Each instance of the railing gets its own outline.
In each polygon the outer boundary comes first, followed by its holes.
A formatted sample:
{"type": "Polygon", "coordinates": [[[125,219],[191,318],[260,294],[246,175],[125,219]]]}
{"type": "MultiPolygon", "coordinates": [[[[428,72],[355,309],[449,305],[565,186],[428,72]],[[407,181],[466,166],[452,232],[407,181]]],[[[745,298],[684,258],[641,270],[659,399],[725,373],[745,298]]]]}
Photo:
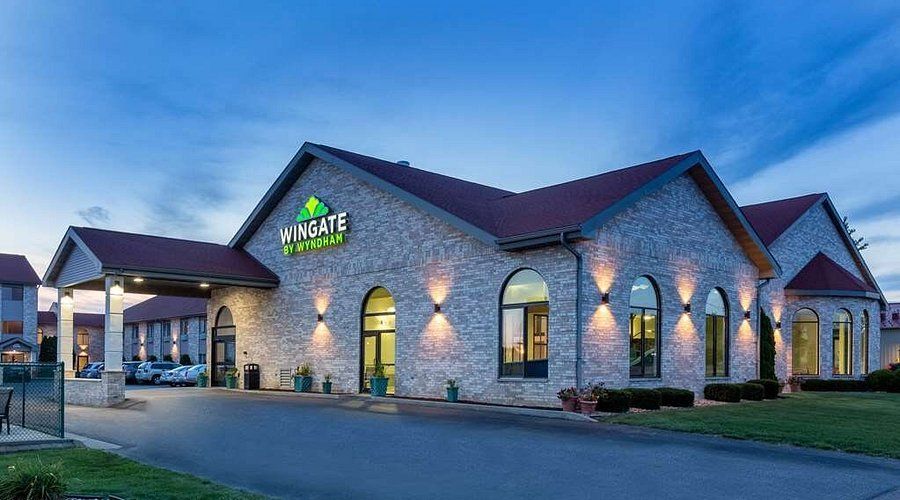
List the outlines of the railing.
{"type": "Polygon", "coordinates": [[[8,423],[5,419],[0,434],[0,443],[12,441],[35,441],[45,439],[64,437],[64,372],[62,363],[0,363],[0,413],[4,413],[6,398],[5,393],[12,389],[8,407],[8,423]],[[7,434],[7,425],[11,426],[7,434]]]}

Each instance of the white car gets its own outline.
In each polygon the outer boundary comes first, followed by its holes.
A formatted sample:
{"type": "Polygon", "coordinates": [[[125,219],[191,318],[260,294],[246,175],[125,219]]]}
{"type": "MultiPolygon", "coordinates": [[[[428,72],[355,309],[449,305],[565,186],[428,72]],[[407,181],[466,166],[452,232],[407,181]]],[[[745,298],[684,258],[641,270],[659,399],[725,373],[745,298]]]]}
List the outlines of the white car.
{"type": "Polygon", "coordinates": [[[153,383],[157,385],[161,383],[161,377],[164,372],[181,366],[180,364],[172,362],[146,362],[139,366],[135,374],[135,378],[139,384],[153,383]]]}
{"type": "Polygon", "coordinates": [[[205,363],[200,365],[195,365],[190,367],[186,370],[178,374],[178,376],[180,379],[180,384],[182,385],[189,386],[187,385],[193,386],[197,384],[197,379],[200,374],[206,373],[206,367],[205,363]]]}
{"type": "Polygon", "coordinates": [[[184,371],[190,368],[190,366],[179,366],[179,367],[163,372],[160,377],[159,382],[161,384],[167,384],[171,386],[179,385],[178,382],[184,371]]]}

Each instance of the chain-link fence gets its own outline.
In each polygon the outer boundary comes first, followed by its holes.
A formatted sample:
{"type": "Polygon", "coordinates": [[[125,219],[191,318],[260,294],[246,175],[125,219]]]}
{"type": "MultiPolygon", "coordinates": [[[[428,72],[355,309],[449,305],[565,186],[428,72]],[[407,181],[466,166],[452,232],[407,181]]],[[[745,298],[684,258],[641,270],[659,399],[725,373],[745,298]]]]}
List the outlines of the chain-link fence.
{"type": "Polygon", "coordinates": [[[62,363],[0,363],[0,421],[3,425],[0,429],[0,443],[16,441],[33,441],[64,437],[64,373],[62,363]]]}

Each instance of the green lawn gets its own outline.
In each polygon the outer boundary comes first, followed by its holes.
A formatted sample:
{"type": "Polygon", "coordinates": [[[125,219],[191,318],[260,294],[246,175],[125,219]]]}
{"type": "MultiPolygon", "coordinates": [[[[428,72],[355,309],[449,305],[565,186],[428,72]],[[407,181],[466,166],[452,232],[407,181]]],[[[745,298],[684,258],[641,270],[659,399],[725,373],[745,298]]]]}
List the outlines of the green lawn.
{"type": "Polygon", "coordinates": [[[107,452],[79,448],[74,449],[52,450],[0,455],[0,474],[5,474],[8,466],[39,459],[45,464],[61,462],[63,473],[69,483],[67,492],[74,493],[112,494],[127,499],[233,499],[264,498],[224,486],[186,474],[171,471],[138,463],[107,452]]]}
{"type": "Polygon", "coordinates": [[[719,435],[729,437],[869,454],[870,455],[900,458],[900,394],[874,393],[805,393],[786,395],[778,400],[759,402],[747,402],[681,410],[668,410],[611,417],[607,421],[620,424],[645,426],[672,430],[719,435]]]}

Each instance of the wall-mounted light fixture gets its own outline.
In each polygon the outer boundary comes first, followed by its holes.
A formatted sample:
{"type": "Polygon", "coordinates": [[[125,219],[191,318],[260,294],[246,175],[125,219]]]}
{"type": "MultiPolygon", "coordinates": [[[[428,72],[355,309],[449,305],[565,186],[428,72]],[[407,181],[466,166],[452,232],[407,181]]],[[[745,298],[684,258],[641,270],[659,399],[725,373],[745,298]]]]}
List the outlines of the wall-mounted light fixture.
{"type": "Polygon", "coordinates": [[[144,282],[144,278],[140,277],[134,277],[133,280],[133,282],[138,283],[142,283],[144,282]]]}
{"type": "Polygon", "coordinates": [[[177,342],[177,341],[173,339],[172,343],[174,346],[177,342]]]}
{"type": "Polygon", "coordinates": [[[601,304],[605,305],[609,304],[609,292],[605,292],[601,294],[601,304]]]}
{"type": "Polygon", "coordinates": [[[434,313],[441,313],[441,304],[437,303],[434,303],[433,305],[433,309],[434,313]]]}
{"type": "Polygon", "coordinates": [[[317,321],[318,323],[322,323],[324,320],[324,314],[320,313],[318,313],[317,316],[317,321]]]}
{"type": "Polygon", "coordinates": [[[748,310],[744,312],[744,319],[749,320],[751,319],[751,311],[748,310]]]}
{"type": "Polygon", "coordinates": [[[688,302],[683,305],[683,309],[684,313],[691,313],[691,304],[692,303],[688,302]]]}
{"type": "Polygon", "coordinates": [[[144,341],[141,341],[140,344],[141,347],[145,346],[144,345],[144,341]]]}
{"type": "Polygon", "coordinates": [[[203,282],[199,284],[200,288],[208,288],[210,287],[209,283],[203,282]]]}
{"type": "Polygon", "coordinates": [[[782,322],[780,321],[776,321],[775,326],[776,329],[781,329],[782,327],[782,322]]]}

